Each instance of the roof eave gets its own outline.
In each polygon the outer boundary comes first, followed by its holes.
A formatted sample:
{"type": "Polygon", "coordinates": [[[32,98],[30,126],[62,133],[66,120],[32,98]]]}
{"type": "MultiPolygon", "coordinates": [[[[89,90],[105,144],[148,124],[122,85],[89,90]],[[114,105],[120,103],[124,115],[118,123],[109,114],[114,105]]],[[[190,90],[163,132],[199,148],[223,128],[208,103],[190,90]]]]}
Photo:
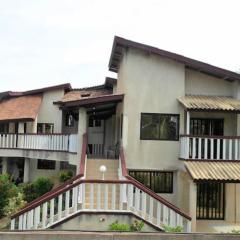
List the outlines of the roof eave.
{"type": "Polygon", "coordinates": [[[113,59],[116,53],[116,48],[118,47],[123,49],[124,48],[133,48],[141,50],[146,52],[151,53],[174,60],[183,64],[187,67],[199,71],[206,73],[206,74],[215,76],[229,81],[233,81],[237,80],[240,81],[240,74],[218,67],[196,60],[174,53],[160,49],[144,44],[125,39],[117,36],[116,37],[115,35],[113,44],[110,58],[109,63],[109,70],[114,72],[118,72],[118,67],[119,63],[118,59],[122,58],[121,57],[113,59]]]}

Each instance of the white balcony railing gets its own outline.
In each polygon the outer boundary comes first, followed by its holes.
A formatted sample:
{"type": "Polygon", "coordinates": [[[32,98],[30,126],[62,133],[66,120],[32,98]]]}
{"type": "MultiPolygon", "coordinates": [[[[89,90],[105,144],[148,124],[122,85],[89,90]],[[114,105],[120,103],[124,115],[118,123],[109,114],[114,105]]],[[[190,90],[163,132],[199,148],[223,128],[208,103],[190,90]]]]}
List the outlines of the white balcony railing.
{"type": "Polygon", "coordinates": [[[240,160],[240,137],[234,136],[201,136],[185,135],[180,136],[180,158],[184,159],[188,159],[211,160],[226,160],[235,161],[240,160]]]}
{"type": "Polygon", "coordinates": [[[22,149],[37,150],[58,151],[77,152],[77,135],[75,134],[68,135],[62,134],[8,134],[2,133],[4,134],[0,134],[0,149],[22,149]]]}

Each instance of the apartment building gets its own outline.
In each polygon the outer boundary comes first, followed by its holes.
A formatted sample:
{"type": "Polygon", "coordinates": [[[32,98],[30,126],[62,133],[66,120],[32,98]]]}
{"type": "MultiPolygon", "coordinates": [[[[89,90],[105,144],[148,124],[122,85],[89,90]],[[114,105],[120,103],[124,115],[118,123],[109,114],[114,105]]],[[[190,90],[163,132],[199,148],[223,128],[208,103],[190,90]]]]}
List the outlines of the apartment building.
{"type": "Polygon", "coordinates": [[[97,230],[114,220],[119,219],[126,222],[130,219],[142,219],[146,224],[146,230],[162,231],[165,224],[173,227],[182,226],[185,231],[229,232],[240,227],[240,181],[239,144],[240,76],[236,73],[153,47],[121,38],[115,36],[109,63],[109,70],[117,73],[117,79],[107,78],[103,85],[81,89],[72,89],[69,84],[21,93],[2,93],[1,104],[7,108],[0,108],[0,120],[5,122],[1,127],[5,133],[1,135],[1,144],[2,172],[10,171],[11,160],[17,163],[22,158],[23,181],[28,181],[41,174],[37,165],[53,159],[58,167],[53,171],[58,171],[63,161],[65,166],[75,168],[76,175],[73,179],[31,203],[18,213],[12,216],[11,229],[88,229],[97,230]],[[18,111],[12,111],[22,118],[7,115],[5,110],[26,98],[34,98],[29,104],[31,112],[17,107],[18,111]],[[104,173],[99,171],[100,165],[105,165],[108,170],[104,173]]]}

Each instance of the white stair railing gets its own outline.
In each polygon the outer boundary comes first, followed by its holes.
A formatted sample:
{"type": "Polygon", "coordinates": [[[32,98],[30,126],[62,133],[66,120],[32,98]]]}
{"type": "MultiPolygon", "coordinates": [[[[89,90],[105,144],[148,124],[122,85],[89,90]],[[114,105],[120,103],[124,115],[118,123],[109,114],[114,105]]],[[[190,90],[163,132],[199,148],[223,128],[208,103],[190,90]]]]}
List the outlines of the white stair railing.
{"type": "Polygon", "coordinates": [[[165,225],[173,227],[180,226],[188,233],[190,229],[191,220],[181,213],[174,210],[153,197],[130,181],[125,180],[119,181],[85,180],[78,180],[78,181],[55,194],[44,200],[39,202],[13,217],[11,221],[11,230],[28,230],[45,229],[60,223],[60,222],[73,215],[82,211],[97,212],[95,211],[118,212],[127,212],[132,213],[160,229],[165,225]]]}

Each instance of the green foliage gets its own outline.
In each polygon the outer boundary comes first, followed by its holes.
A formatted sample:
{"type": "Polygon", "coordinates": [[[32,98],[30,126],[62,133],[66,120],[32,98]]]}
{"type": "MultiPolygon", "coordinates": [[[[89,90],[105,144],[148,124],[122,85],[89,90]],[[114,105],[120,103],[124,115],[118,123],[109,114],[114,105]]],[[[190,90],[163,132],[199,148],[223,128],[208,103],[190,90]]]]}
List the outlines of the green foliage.
{"type": "Polygon", "coordinates": [[[9,200],[12,198],[17,196],[18,194],[18,189],[14,183],[12,183],[10,178],[9,175],[5,174],[1,174],[3,175],[0,175],[0,217],[4,216],[5,212],[4,210],[7,205],[9,204],[9,200]]]}
{"type": "Polygon", "coordinates": [[[131,231],[136,232],[137,230],[137,232],[141,231],[144,225],[144,222],[143,221],[139,221],[135,220],[130,226],[131,231]]]}
{"type": "Polygon", "coordinates": [[[59,181],[63,183],[64,182],[72,178],[73,176],[73,172],[69,170],[64,170],[60,172],[59,175],[59,181]]]}
{"type": "Polygon", "coordinates": [[[47,192],[48,192],[52,189],[54,184],[53,183],[49,178],[45,177],[40,177],[34,181],[33,184],[34,189],[36,194],[36,198],[41,196],[47,192]]]}
{"type": "Polygon", "coordinates": [[[9,199],[8,198],[8,203],[4,208],[4,214],[5,216],[9,216],[15,213],[19,210],[25,206],[26,202],[27,201],[24,201],[23,197],[23,193],[19,192],[18,191],[17,195],[9,199]]]}
{"type": "Polygon", "coordinates": [[[230,233],[235,234],[240,234],[240,230],[233,229],[233,231],[232,229],[230,233]]]}
{"type": "Polygon", "coordinates": [[[30,202],[37,198],[37,195],[35,190],[34,185],[33,183],[21,183],[23,184],[19,184],[19,187],[23,193],[23,198],[26,202],[30,202]]]}
{"type": "Polygon", "coordinates": [[[124,231],[129,232],[131,230],[129,225],[127,224],[121,224],[117,222],[119,221],[117,221],[113,222],[113,223],[109,225],[109,230],[114,231],[124,231]]]}
{"type": "Polygon", "coordinates": [[[53,185],[52,181],[48,178],[44,177],[40,177],[31,183],[23,183],[18,185],[23,193],[23,199],[28,202],[30,202],[37,198],[41,196],[52,189],[53,185]]]}
{"type": "Polygon", "coordinates": [[[142,229],[144,225],[143,221],[139,221],[135,220],[131,225],[127,224],[121,224],[117,222],[119,221],[116,221],[109,225],[109,230],[113,231],[128,232],[132,232],[141,231],[141,229],[142,229]]]}
{"type": "Polygon", "coordinates": [[[178,233],[183,232],[183,227],[179,226],[173,227],[167,226],[169,225],[164,225],[163,228],[165,232],[174,233],[178,233]]]}

